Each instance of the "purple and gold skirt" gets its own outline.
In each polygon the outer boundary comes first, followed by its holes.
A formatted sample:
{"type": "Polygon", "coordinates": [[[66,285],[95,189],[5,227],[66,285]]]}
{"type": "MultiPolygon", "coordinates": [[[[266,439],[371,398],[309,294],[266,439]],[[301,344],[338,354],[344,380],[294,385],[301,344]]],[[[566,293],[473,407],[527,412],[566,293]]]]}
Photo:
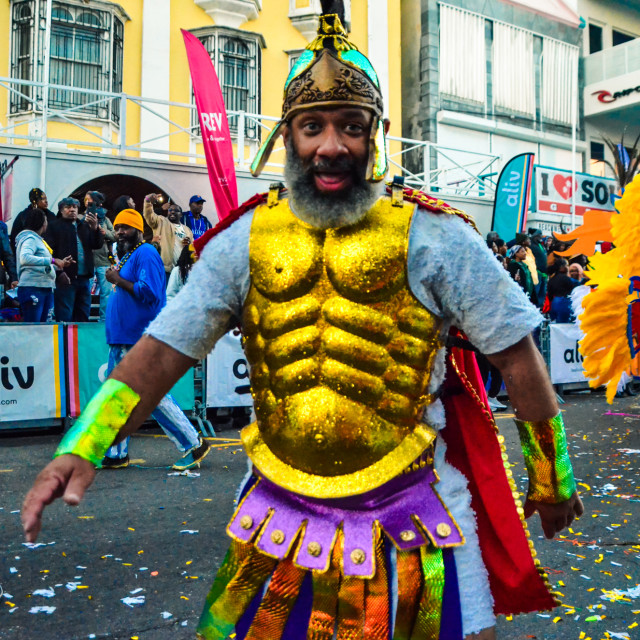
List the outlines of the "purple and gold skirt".
{"type": "Polygon", "coordinates": [[[438,478],[430,466],[401,475],[370,493],[344,499],[320,500],[293,494],[262,478],[253,477],[227,529],[233,541],[208,595],[196,635],[203,640],[334,640],[462,640],[462,628],[455,562],[452,548],[465,543],[461,532],[433,487],[438,478]]]}

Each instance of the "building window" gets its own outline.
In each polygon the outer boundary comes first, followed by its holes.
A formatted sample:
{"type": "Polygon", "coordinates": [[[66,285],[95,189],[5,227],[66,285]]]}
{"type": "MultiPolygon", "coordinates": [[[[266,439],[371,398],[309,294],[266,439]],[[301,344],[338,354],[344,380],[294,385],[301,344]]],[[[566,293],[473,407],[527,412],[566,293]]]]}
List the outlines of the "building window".
{"type": "Polygon", "coordinates": [[[617,46],[625,43],[635,39],[635,36],[625,33],[615,29],[612,29],[612,46],[617,46]]]}
{"type": "Polygon", "coordinates": [[[599,52],[603,49],[603,28],[600,26],[589,22],[589,53],[591,54],[599,52]]]}
{"type": "Polygon", "coordinates": [[[590,144],[590,174],[605,177],[605,147],[603,143],[591,141],[590,144]]]}
{"type": "MultiPolygon", "coordinates": [[[[51,16],[51,34],[50,83],[77,88],[117,93],[122,90],[123,48],[124,23],[115,13],[120,11],[106,3],[93,3],[89,6],[53,1],[51,16]]],[[[12,11],[12,47],[11,74],[13,78],[35,81],[44,81],[44,49],[46,22],[46,0],[13,0],[12,11]]],[[[100,100],[100,96],[92,96],[66,89],[51,89],[49,93],[49,106],[53,109],[73,109],[73,114],[82,114],[94,118],[119,122],[119,100],[100,100]]],[[[40,104],[12,93],[10,104],[10,114],[41,110],[40,104]]],[[[33,95],[32,87],[26,87],[21,92],[32,98],[40,99],[41,95],[33,95]]]]}
{"type": "Polygon", "coordinates": [[[576,103],[579,49],[572,45],[545,37],[543,41],[542,58],[542,81],[541,110],[542,120],[570,127],[576,115],[577,107],[576,103]]]}
{"type": "Polygon", "coordinates": [[[292,70],[302,54],[306,49],[297,49],[295,50],[291,50],[284,52],[288,54],[289,67],[289,71],[292,70]]]}
{"type": "Polygon", "coordinates": [[[440,5],[439,87],[440,93],[482,104],[486,103],[486,68],[485,17],[447,5],[440,5]],[[464,42],[465,46],[461,47],[459,42],[464,42]]]}
{"type": "MultiPolygon", "coordinates": [[[[219,28],[205,32],[194,32],[206,48],[214,64],[220,83],[227,112],[232,111],[240,111],[250,114],[260,114],[260,79],[261,47],[265,45],[262,37],[256,34],[223,28],[219,28]]],[[[259,138],[259,124],[251,119],[245,119],[245,137],[255,139],[259,138]]],[[[238,135],[238,115],[228,114],[229,125],[232,135],[238,135]]],[[[199,129],[197,115],[195,109],[191,129],[199,136],[199,129]]]]}

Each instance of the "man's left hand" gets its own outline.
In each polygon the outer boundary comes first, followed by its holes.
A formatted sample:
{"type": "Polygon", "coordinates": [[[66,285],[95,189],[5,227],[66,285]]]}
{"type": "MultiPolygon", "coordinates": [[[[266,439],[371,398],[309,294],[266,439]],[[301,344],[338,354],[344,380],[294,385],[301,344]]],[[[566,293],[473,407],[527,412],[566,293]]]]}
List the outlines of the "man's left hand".
{"type": "Polygon", "coordinates": [[[17,281],[12,281],[10,285],[10,288],[13,289],[17,288],[19,284],[19,282],[17,281]]]}
{"type": "Polygon", "coordinates": [[[121,277],[118,269],[113,267],[106,270],[105,275],[106,280],[110,283],[117,285],[121,277]]]}
{"type": "Polygon", "coordinates": [[[543,503],[527,499],[524,506],[524,514],[525,518],[529,518],[536,511],[539,513],[544,534],[547,539],[552,539],[558,533],[572,524],[574,518],[582,516],[584,512],[584,506],[576,490],[569,500],[556,504],[543,503]]]}

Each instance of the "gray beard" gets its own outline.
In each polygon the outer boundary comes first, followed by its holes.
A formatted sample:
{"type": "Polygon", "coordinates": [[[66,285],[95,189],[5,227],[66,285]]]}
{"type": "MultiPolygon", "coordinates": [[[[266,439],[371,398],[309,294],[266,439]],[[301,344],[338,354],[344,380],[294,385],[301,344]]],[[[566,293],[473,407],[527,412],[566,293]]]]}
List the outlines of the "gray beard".
{"type": "Polygon", "coordinates": [[[117,242],[116,250],[117,250],[118,259],[121,259],[138,244],[137,237],[131,240],[127,239],[117,242]]]}
{"type": "Polygon", "coordinates": [[[352,185],[348,190],[334,194],[321,193],[316,187],[312,169],[305,169],[302,161],[290,140],[286,146],[285,180],[290,192],[289,202],[292,210],[297,217],[309,225],[321,229],[335,228],[352,225],[360,221],[371,208],[380,196],[380,186],[367,182],[360,167],[352,167],[352,185]]]}

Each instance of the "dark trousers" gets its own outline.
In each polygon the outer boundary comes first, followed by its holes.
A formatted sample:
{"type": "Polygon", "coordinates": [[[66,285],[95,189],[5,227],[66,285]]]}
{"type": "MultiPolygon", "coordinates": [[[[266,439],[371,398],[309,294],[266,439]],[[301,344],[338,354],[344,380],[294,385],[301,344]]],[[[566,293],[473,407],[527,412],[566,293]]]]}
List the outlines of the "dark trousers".
{"type": "Polygon", "coordinates": [[[60,322],[86,322],[89,318],[91,306],[91,280],[87,277],[78,277],[69,285],[57,286],[54,293],[54,303],[56,320],[60,322]]]}
{"type": "Polygon", "coordinates": [[[21,314],[24,322],[46,322],[50,311],[53,306],[53,290],[50,288],[26,286],[18,286],[18,300],[20,304],[21,314]]]}

